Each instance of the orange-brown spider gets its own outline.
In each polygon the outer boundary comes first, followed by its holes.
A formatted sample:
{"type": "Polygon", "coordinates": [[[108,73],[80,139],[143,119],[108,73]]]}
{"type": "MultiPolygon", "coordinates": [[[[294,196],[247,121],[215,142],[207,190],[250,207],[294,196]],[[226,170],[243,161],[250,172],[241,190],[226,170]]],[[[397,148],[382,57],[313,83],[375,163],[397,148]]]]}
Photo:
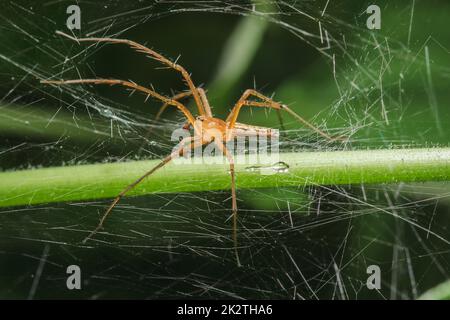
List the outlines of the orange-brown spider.
{"type": "Polygon", "coordinates": [[[189,91],[180,93],[170,98],[162,95],[152,90],[129,81],[113,79],[88,79],[66,80],[42,80],[41,83],[58,85],[67,84],[79,84],[84,83],[118,85],[145,93],[149,97],[156,98],[164,103],[157,115],[157,119],[168,106],[176,107],[183,113],[187,120],[187,127],[193,128],[194,137],[183,139],[180,143],[179,147],[153,168],[122,190],[112,202],[102,217],[98,225],[83,241],[83,244],[100,230],[110,212],[122,197],[154,172],[165,165],[175,157],[183,154],[184,147],[189,144],[191,148],[196,144],[204,145],[214,142],[228,159],[230,167],[232,201],[233,241],[237,264],[240,265],[237,249],[237,207],[234,160],[226,146],[226,142],[233,139],[247,129],[256,129],[258,134],[263,134],[269,137],[273,134],[270,128],[256,127],[236,122],[242,106],[271,108],[278,110],[285,110],[299,121],[317,133],[330,140],[340,140],[340,137],[333,138],[308,122],[286,106],[277,102],[253,89],[247,89],[236,103],[225,121],[213,116],[205,91],[201,88],[195,86],[188,72],[181,66],[149,48],[130,40],[109,38],[76,38],[62,32],[58,31],[56,33],[77,42],[103,42],[115,44],[125,44],[137,51],[143,53],[167,66],[180,72],[189,88],[189,91]],[[192,96],[198,109],[198,116],[194,117],[185,105],[179,102],[180,99],[192,96]],[[214,139],[218,130],[221,134],[221,142],[214,139]],[[255,97],[260,101],[254,101],[255,97]]]}

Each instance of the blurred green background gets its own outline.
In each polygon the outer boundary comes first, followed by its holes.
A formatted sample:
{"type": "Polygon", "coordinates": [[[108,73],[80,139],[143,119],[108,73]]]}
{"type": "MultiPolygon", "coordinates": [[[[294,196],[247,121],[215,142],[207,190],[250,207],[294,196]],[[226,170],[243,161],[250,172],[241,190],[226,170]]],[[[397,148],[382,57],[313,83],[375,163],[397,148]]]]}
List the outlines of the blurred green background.
{"type": "MultiPolygon", "coordinates": [[[[449,244],[432,236],[433,231],[447,239],[449,222],[449,184],[434,184],[296,188],[239,191],[239,231],[243,268],[236,268],[231,248],[229,212],[229,191],[188,194],[158,195],[124,199],[105,225],[107,233],[89,247],[79,245],[87,230],[94,228],[108,201],[0,208],[0,298],[249,298],[412,299],[450,277],[449,244]],[[80,265],[84,279],[82,291],[68,291],[65,284],[67,265],[80,265]],[[382,269],[382,290],[367,290],[367,267],[374,263],[382,269]]],[[[194,82],[207,90],[215,115],[224,118],[246,88],[254,88],[287,104],[298,113],[328,131],[352,136],[348,149],[449,145],[450,32],[448,25],[449,2],[435,1],[338,1],[280,1],[228,2],[80,1],[82,27],[75,35],[110,36],[130,39],[146,45],[175,60],[191,72],[194,82]],[[365,9],[372,3],[381,7],[381,30],[367,30],[365,9]]],[[[184,121],[176,111],[168,109],[162,122],[153,122],[159,103],[114,87],[79,86],[59,88],[41,85],[39,79],[114,78],[129,79],[168,95],[187,89],[179,75],[124,46],[79,44],[55,35],[55,30],[66,31],[67,7],[72,1],[44,2],[34,1],[4,2],[0,16],[0,167],[5,170],[162,157],[171,150],[170,132],[184,121]],[[149,125],[153,131],[147,136],[149,125]]],[[[285,114],[281,140],[284,150],[312,151],[324,148],[324,143],[285,114]]],[[[276,113],[259,110],[244,110],[240,122],[279,128],[276,113]]]]}

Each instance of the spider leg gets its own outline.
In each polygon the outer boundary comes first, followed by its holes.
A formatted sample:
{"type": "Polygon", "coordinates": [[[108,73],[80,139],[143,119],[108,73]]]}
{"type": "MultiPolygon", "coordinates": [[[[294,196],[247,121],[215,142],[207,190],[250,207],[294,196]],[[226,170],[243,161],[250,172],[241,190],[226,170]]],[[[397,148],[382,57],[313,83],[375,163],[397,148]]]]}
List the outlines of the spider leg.
{"type": "MultiPolygon", "coordinates": [[[[187,92],[182,92],[175,95],[170,98],[172,100],[178,101],[184,98],[188,97],[192,95],[192,91],[185,91],[187,92]]],[[[148,138],[152,132],[154,127],[150,126],[143,138],[143,142],[140,148],[139,147],[138,155],[140,155],[145,145],[148,138]]],[[[163,112],[170,106],[168,103],[164,103],[159,110],[155,117],[155,122],[158,122],[161,117],[163,112]]],[[[190,125],[189,121],[186,125],[190,125]]]]}
{"type": "Polygon", "coordinates": [[[177,107],[186,117],[190,124],[194,125],[195,119],[188,109],[184,105],[177,101],[173,99],[168,98],[156,92],[145,87],[141,86],[129,81],[113,79],[77,79],[75,80],[63,80],[59,81],[51,80],[42,80],[41,83],[48,84],[54,84],[58,85],[69,84],[81,84],[85,83],[96,84],[101,84],[116,85],[116,84],[146,93],[147,95],[155,98],[169,105],[177,107]]]}
{"type": "Polygon", "coordinates": [[[243,105],[258,107],[266,107],[275,109],[280,110],[282,105],[265,96],[255,90],[251,89],[247,89],[243,94],[240,99],[239,99],[226,119],[226,122],[229,123],[229,128],[232,129],[238,117],[239,113],[243,105]],[[264,102],[251,101],[247,100],[250,96],[254,96],[258,98],[264,102]]]}
{"type": "Polygon", "coordinates": [[[133,189],[146,178],[165,165],[173,159],[176,155],[182,155],[185,145],[189,142],[193,143],[194,138],[188,137],[182,140],[179,145],[180,147],[165,158],[158,164],[150,170],[130,184],[120,192],[112,202],[102,217],[99,223],[95,229],[81,242],[85,243],[101,229],[107,217],[116,205],[124,195],[133,189]]]}
{"type": "Polygon", "coordinates": [[[213,117],[212,110],[210,106],[209,102],[207,98],[205,90],[201,88],[197,88],[197,90],[198,90],[203,103],[203,105],[205,109],[205,115],[208,117],[213,117]]]}
{"type": "Polygon", "coordinates": [[[236,193],[235,174],[235,170],[234,159],[228,150],[226,146],[221,140],[216,143],[221,150],[227,158],[230,166],[231,185],[232,201],[232,209],[233,231],[233,241],[236,260],[238,267],[242,266],[240,262],[238,251],[237,227],[237,200],[236,193]]]}
{"type": "Polygon", "coordinates": [[[232,129],[235,125],[237,119],[242,106],[265,107],[275,109],[278,111],[284,110],[293,116],[299,121],[314,131],[327,139],[331,141],[341,140],[345,140],[345,137],[332,137],[315,126],[300,116],[292,110],[285,105],[279,103],[274,101],[270,98],[252,89],[247,89],[244,93],[233,108],[226,120],[229,129],[232,129]],[[254,96],[262,100],[262,102],[247,100],[250,96],[254,96]]]}
{"type": "MultiPolygon", "coordinates": [[[[197,88],[200,94],[200,96],[202,100],[205,107],[206,115],[212,117],[211,109],[208,101],[206,95],[205,90],[201,88],[197,88]]],[[[173,100],[179,101],[181,99],[186,98],[192,95],[192,91],[185,91],[187,92],[182,92],[175,95],[170,98],[173,100]]],[[[164,103],[159,110],[155,117],[155,122],[159,121],[159,120],[166,109],[170,106],[168,103],[164,103]]],[[[147,131],[144,136],[144,142],[140,148],[138,154],[139,156],[145,144],[145,142],[150,135],[153,129],[151,126],[147,131]]],[[[183,128],[185,129],[189,129],[190,125],[190,123],[188,122],[184,124],[183,128]]]]}
{"type": "MultiPolygon", "coordinates": [[[[210,106],[206,96],[205,90],[199,87],[197,89],[199,93],[203,103],[205,110],[207,116],[212,117],[212,114],[210,106]]],[[[185,91],[187,92],[182,92],[175,95],[170,99],[174,100],[179,100],[188,97],[192,95],[192,91],[185,91]]],[[[155,117],[155,121],[158,121],[161,117],[162,115],[169,105],[170,104],[164,103],[158,112],[155,117]]]]}
{"type": "Polygon", "coordinates": [[[282,117],[281,111],[277,109],[276,112],[280,126],[281,130],[285,131],[286,130],[284,124],[282,117]]]}
{"type": "Polygon", "coordinates": [[[129,46],[136,51],[149,55],[152,58],[160,62],[181,73],[182,76],[186,82],[194,98],[200,115],[205,115],[204,107],[200,95],[191,78],[188,72],[180,65],[168,59],[162,55],[136,42],[129,40],[125,39],[103,38],[94,37],[84,38],[77,38],[67,34],[60,31],[56,31],[56,33],[77,42],[105,42],[115,44],[125,44],[129,46]]]}
{"type": "MultiPolygon", "coordinates": [[[[192,93],[191,91],[187,91],[185,92],[181,92],[171,97],[172,100],[174,100],[178,101],[184,98],[188,97],[192,95],[192,93]]],[[[158,121],[161,117],[165,110],[170,106],[168,103],[164,103],[159,110],[155,117],[155,121],[158,121]]]]}
{"type": "Polygon", "coordinates": [[[302,123],[317,133],[329,140],[330,142],[335,141],[344,141],[348,140],[348,138],[344,136],[337,136],[333,137],[324,132],[303,118],[296,113],[285,105],[281,105],[281,109],[284,110],[290,114],[300,122],[302,123]]]}

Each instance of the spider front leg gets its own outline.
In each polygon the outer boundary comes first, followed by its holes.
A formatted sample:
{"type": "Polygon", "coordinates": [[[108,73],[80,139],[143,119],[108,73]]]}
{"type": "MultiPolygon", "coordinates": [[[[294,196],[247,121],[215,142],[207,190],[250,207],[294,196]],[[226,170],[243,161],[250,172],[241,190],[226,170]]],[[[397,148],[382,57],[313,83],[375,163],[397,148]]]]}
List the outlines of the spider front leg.
{"type": "MultiPolygon", "coordinates": [[[[204,89],[203,89],[199,87],[197,90],[199,92],[200,96],[201,99],[205,108],[206,115],[209,117],[212,117],[212,113],[211,108],[207,99],[206,93],[205,93],[204,89]]],[[[175,95],[170,99],[174,100],[179,101],[179,100],[192,96],[192,91],[185,91],[187,92],[182,92],[175,95]]],[[[170,104],[164,103],[158,112],[155,117],[155,121],[157,121],[160,119],[162,115],[169,105],[170,104]]]]}
{"type": "MultiPolygon", "coordinates": [[[[212,117],[212,111],[207,98],[205,90],[199,87],[197,89],[199,93],[205,109],[206,114],[208,117],[212,117]]],[[[186,92],[182,92],[175,95],[170,98],[172,100],[179,101],[182,99],[192,96],[192,92],[187,90],[186,92]]],[[[155,117],[154,122],[158,122],[165,110],[170,106],[168,103],[164,103],[159,110],[155,117]]],[[[138,154],[139,156],[145,145],[145,144],[153,129],[151,126],[147,131],[144,136],[144,142],[139,149],[138,154]]],[[[188,129],[192,125],[188,122],[183,125],[183,129],[188,129]]]]}
{"type": "Polygon", "coordinates": [[[182,156],[185,147],[187,143],[191,143],[190,144],[191,149],[194,145],[196,140],[191,137],[187,137],[182,140],[179,145],[180,147],[178,148],[168,156],[165,158],[157,165],[140,177],[130,184],[120,192],[112,202],[102,217],[98,225],[81,243],[85,243],[101,229],[106,219],[112,210],[120,200],[126,194],[133,189],[146,178],[148,177],[156,171],[164,166],[171,161],[174,157],[178,156],[182,156]]]}
{"type": "Polygon", "coordinates": [[[190,124],[194,125],[195,119],[188,109],[184,105],[177,101],[166,97],[154,91],[142,86],[136,84],[130,81],[121,80],[115,79],[77,79],[73,80],[41,80],[41,83],[46,84],[53,84],[57,85],[70,84],[94,84],[121,85],[121,86],[142,92],[163,102],[166,104],[177,107],[185,116],[190,124]]]}
{"type": "MultiPolygon", "coordinates": [[[[185,92],[181,92],[171,97],[170,99],[178,102],[183,99],[192,96],[192,92],[191,91],[187,91],[185,92]]],[[[142,151],[144,148],[146,144],[148,138],[152,132],[153,131],[153,127],[151,125],[143,137],[143,141],[144,141],[138,151],[138,155],[140,156],[142,151]]],[[[171,105],[167,103],[164,103],[161,107],[157,113],[155,117],[154,122],[158,122],[161,117],[163,112],[171,105]]]]}
{"type": "Polygon", "coordinates": [[[77,38],[60,31],[56,31],[56,34],[60,35],[77,42],[102,42],[114,44],[123,44],[127,45],[136,51],[142,53],[147,54],[148,56],[177,71],[181,74],[189,88],[192,93],[200,114],[205,116],[205,111],[200,94],[197,89],[192,80],[189,73],[180,65],[168,59],[162,55],[153,50],[133,41],[125,39],[103,38],[94,37],[84,38],[77,38]]]}

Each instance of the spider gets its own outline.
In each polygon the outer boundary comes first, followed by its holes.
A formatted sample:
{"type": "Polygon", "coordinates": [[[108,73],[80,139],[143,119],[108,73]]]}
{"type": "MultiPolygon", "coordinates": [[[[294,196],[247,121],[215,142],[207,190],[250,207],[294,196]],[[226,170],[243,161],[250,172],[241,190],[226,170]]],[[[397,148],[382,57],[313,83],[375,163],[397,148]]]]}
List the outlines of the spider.
{"type": "Polygon", "coordinates": [[[332,137],[311,124],[285,105],[275,101],[253,89],[247,89],[235,104],[225,121],[214,117],[204,89],[195,86],[189,73],[180,65],[170,60],[153,50],[133,41],[125,39],[95,37],[83,38],[77,38],[57,30],[57,34],[77,42],[101,42],[113,44],[124,44],[141,53],[179,72],[190,90],[176,94],[172,97],[166,97],[148,88],[129,81],[114,79],[97,78],[92,79],[56,80],[42,80],[41,83],[57,85],[72,84],[96,84],[117,85],[144,93],[149,97],[159,100],[164,103],[157,115],[157,120],[166,108],[170,106],[175,107],[184,115],[187,120],[185,128],[193,128],[194,136],[182,139],[178,147],[158,164],[126,187],[116,196],[101,218],[97,226],[83,241],[84,244],[101,229],[107,217],[122,197],[157,170],[161,168],[177,156],[182,156],[186,147],[192,148],[195,144],[206,145],[214,142],[226,157],[229,163],[231,180],[233,238],[234,250],[237,264],[240,266],[238,251],[237,226],[237,208],[234,158],[226,146],[226,142],[231,140],[240,135],[247,129],[256,129],[258,134],[262,134],[268,137],[272,136],[273,132],[270,128],[259,127],[238,123],[237,119],[243,106],[249,107],[270,108],[279,111],[284,110],[303,124],[330,141],[343,140],[343,137],[332,137]],[[180,100],[188,97],[193,98],[198,111],[198,117],[194,116],[180,100]],[[221,141],[216,141],[213,131],[221,133],[221,141]]]}

